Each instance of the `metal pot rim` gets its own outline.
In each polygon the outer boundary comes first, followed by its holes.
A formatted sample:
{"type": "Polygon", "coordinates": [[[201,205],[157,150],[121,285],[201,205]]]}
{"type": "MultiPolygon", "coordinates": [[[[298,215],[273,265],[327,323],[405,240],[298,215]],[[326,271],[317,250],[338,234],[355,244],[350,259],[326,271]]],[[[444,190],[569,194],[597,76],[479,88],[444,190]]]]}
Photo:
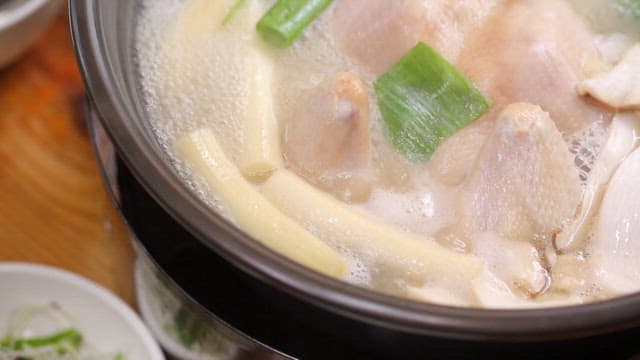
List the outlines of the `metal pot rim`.
{"type": "Polygon", "coordinates": [[[525,310],[494,310],[450,307],[417,302],[378,293],[318,274],[268,249],[210,209],[182,184],[166,160],[154,148],[154,143],[135,126],[137,121],[119,96],[119,90],[108,62],[115,60],[105,53],[100,17],[100,0],[69,0],[69,7],[72,33],[78,62],[91,100],[118,152],[137,179],[159,204],[190,232],[220,255],[269,285],[336,313],[361,321],[394,330],[415,334],[467,340],[533,341],[565,339],[612,332],[640,325],[640,294],[634,294],[596,303],[563,307],[525,310]]]}

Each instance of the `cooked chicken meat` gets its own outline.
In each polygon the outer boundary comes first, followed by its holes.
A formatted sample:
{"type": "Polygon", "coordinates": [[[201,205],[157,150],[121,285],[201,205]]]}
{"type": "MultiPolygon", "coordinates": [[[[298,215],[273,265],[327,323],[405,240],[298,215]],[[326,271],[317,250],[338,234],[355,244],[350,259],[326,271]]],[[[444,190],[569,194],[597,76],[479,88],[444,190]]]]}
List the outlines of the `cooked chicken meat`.
{"type": "Polygon", "coordinates": [[[592,122],[610,118],[609,112],[590,103],[578,95],[575,89],[576,85],[585,78],[583,62],[586,57],[597,55],[592,34],[584,20],[580,18],[566,2],[554,0],[529,0],[527,1],[508,1],[495,10],[486,27],[474,37],[460,55],[460,67],[475,83],[491,97],[495,107],[499,109],[513,102],[526,102],[540,106],[544,111],[548,112],[561,132],[568,133],[581,129],[592,122]]]}
{"type": "Polygon", "coordinates": [[[482,26],[492,10],[500,0],[471,0],[459,1],[433,0],[429,1],[421,0],[344,0],[337,2],[332,27],[333,33],[341,50],[353,57],[377,74],[385,71],[419,41],[423,41],[434,47],[452,62],[456,61],[468,36],[482,26]]]}
{"type": "Polygon", "coordinates": [[[532,241],[536,238],[551,236],[561,230],[563,223],[574,217],[581,193],[579,178],[566,144],[549,115],[537,106],[524,103],[517,103],[508,106],[500,114],[493,130],[484,144],[474,167],[468,179],[463,185],[458,201],[458,206],[461,224],[468,235],[483,232],[492,231],[507,239],[525,241],[532,241]]]}
{"type": "Polygon", "coordinates": [[[346,201],[362,201],[367,199],[371,190],[370,164],[371,160],[371,144],[369,130],[368,96],[364,85],[360,79],[349,73],[342,73],[334,76],[301,97],[301,101],[285,123],[283,139],[284,156],[292,168],[312,182],[324,188],[346,201]]]}
{"type": "Polygon", "coordinates": [[[502,2],[493,8],[490,22],[478,32],[469,36],[470,40],[460,56],[460,66],[490,97],[494,103],[493,110],[448,139],[440,146],[431,159],[428,166],[434,177],[443,183],[453,185],[460,182],[467,176],[486,137],[491,130],[500,110],[510,103],[523,101],[538,105],[551,116],[562,133],[571,133],[584,128],[596,121],[606,121],[612,116],[608,110],[600,108],[581,98],[574,88],[584,78],[583,61],[589,56],[597,56],[598,52],[587,24],[564,2],[544,0],[533,0],[524,2],[502,2]]]}

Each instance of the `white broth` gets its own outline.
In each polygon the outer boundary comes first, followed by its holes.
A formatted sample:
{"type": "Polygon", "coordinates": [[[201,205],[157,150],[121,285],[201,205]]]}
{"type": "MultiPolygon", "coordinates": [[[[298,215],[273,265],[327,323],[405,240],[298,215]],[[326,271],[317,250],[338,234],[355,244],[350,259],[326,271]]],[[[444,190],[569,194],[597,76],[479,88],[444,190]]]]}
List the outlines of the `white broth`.
{"type": "MultiPolygon", "coordinates": [[[[186,183],[210,206],[270,248],[320,272],[368,288],[416,300],[459,306],[506,308],[552,306],[592,302],[640,290],[640,273],[624,274],[619,264],[640,264],[640,228],[627,226],[640,215],[640,193],[622,197],[624,186],[633,186],[634,163],[640,120],[640,48],[637,37],[640,21],[626,0],[533,0],[523,1],[477,0],[334,0],[288,48],[276,47],[264,42],[255,25],[276,1],[247,0],[230,19],[226,19],[236,0],[144,0],[136,36],[138,62],[146,108],[157,137],[186,183]],[[475,90],[490,101],[490,108],[431,145],[436,150],[419,159],[409,156],[394,139],[381,98],[381,81],[418,47],[424,44],[474,85],[475,90]]],[[[453,104],[465,112],[473,105],[453,104]]]]}

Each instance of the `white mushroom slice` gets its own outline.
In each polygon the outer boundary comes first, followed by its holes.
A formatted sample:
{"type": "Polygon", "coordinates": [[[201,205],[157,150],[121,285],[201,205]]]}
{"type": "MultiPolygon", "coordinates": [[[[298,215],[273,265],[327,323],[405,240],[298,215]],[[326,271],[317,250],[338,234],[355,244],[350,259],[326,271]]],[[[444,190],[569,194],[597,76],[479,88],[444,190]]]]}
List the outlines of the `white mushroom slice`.
{"type": "Polygon", "coordinates": [[[364,201],[369,197],[371,190],[371,144],[369,128],[369,102],[366,87],[359,78],[350,73],[339,73],[304,95],[292,115],[287,118],[284,126],[283,145],[284,155],[289,165],[298,173],[310,181],[344,200],[351,201],[364,201]]]}
{"type": "Polygon", "coordinates": [[[472,306],[477,304],[471,299],[465,299],[464,297],[447,290],[447,289],[440,286],[431,286],[417,287],[409,286],[406,291],[405,295],[409,298],[414,300],[419,301],[450,306],[472,306]]]}
{"type": "Polygon", "coordinates": [[[584,59],[583,66],[584,71],[588,78],[610,71],[622,58],[629,48],[634,45],[635,42],[632,37],[619,33],[612,33],[614,34],[600,35],[596,35],[594,38],[594,43],[599,53],[588,56],[584,59]]]}
{"type": "Polygon", "coordinates": [[[608,137],[597,159],[594,163],[582,192],[582,200],[575,220],[571,221],[558,235],[555,240],[555,245],[558,250],[565,251],[571,251],[583,245],[588,233],[590,221],[599,207],[607,184],[613,173],[618,166],[637,146],[640,133],[640,120],[636,115],[629,113],[617,114],[610,125],[608,137]]]}
{"type": "Polygon", "coordinates": [[[507,309],[533,307],[535,303],[524,299],[518,296],[502,281],[486,270],[483,275],[473,280],[471,283],[474,293],[481,306],[487,308],[496,308],[507,309]]]}
{"type": "Polygon", "coordinates": [[[597,35],[594,40],[597,48],[602,60],[608,63],[613,64],[619,62],[627,51],[634,45],[634,41],[632,37],[621,33],[612,33],[614,34],[602,35],[597,35]]]}
{"type": "Polygon", "coordinates": [[[551,286],[545,294],[578,294],[587,290],[588,283],[584,274],[589,274],[589,264],[584,255],[576,253],[558,255],[551,269],[551,286]]]}
{"type": "Polygon", "coordinates": [[[603,287],[619,293],[628,293],[640,290],[640,187],[638,183],[640,176],[640,149],[637,149],[620,165],[611,180],[603,199],[594,233],[592,256],[595,273],[599,283],[603,287]]]}
{"type": "Polygon", "coordinates": [[[589,95],[606,104],[617,109],[634,110],[640,109],[640,70],[640,44],[637,44],[627,51],[624,57],[612,70],[608,72],[581,82],[577,88],[580,95],[589,95]]]}
{"type": "Polygon", "coordinates": [[[483,275],[473,280],[471,284],[474,293],[481,306],[485,308],[505,309],[534,308],[549,307],[580,303],[583,301],[577,296],[569,296],[559,299],[555,298],[549,299],[542,299],[530,300],[524,299],[514,294],[506,284],[487,271],[483,275]]]}
{"type": "Polygon", "coordinates": [[[506,240],[493,233],[482,233],[474,236],[472,241],[474,253],[479,257],[485,261],[486,270],[490,271],[494,276],[502,281],[510,288],[512,293],[522,298],[529,298],[537,295],[543,292],[549,284],[549,276],[542,264],[538,252],[534,246],[527,242],[506,240]]]}
{"type": "Polygon", "coordinates": [[[463,185],[457,204],[461,223],[467,235],[490,231],[494,232],[506,239],[530,241],[535,237],[547,237],[560,230],[563,223],[574,216],[581,194],[580,184],[577,171],[566,144],[550,117],[540,107],[524,103],[517,103],[506,107],[500,114],[493,131],[489,136],[468,179],[463,185]]]}

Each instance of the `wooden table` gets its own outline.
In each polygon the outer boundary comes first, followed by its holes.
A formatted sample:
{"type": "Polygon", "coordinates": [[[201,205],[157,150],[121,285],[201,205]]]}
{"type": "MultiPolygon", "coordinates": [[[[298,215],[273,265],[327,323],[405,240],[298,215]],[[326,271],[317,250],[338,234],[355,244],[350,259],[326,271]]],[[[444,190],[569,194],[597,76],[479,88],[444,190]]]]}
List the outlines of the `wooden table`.
{"type": "Polygon", "coordinates": [[[0,71],[0,261],[19,261],[43,263],[66,269],[93,280],[114,292],[130,304],[134,302],[132,286],[132,264],[134,256],[125,228],[103,187],[85,126],[82,106],[84,98],[82,83],[73,53],[67,16],[61,14],[30,53],[16,64],[0,71]]]}

